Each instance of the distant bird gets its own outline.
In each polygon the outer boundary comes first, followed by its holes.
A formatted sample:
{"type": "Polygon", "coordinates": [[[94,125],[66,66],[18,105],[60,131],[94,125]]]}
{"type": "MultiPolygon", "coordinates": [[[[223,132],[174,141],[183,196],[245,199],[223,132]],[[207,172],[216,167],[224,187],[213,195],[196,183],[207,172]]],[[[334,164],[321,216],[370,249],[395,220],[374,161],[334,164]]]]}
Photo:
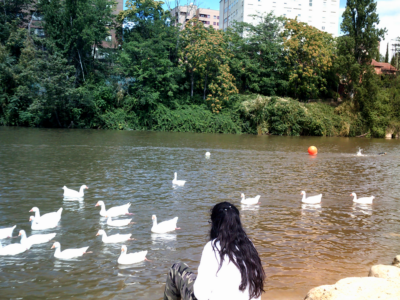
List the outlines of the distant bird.
{"type": "Polygon", "coordinates": [[[107,225],[112,226],[119,227],[126,226],[130,224],[135,224],[135,222],[131,222],[132,219],[116,220],[112,220],[110,216],[109,218],[107,215],[104,217],[107,217],[107,225]]]}
{"type": "Polygon", "coordinates": [[[349,195],[355,197],[353,198],[353,202],[361,204],[372,204],[375,197],[374,196],[359,198],[357,199],[356,193],[352,192],[354,193],[352,193],[349,195]]]}
{"type": "Polygon", "coordinates": [[[210,154],[211,156],[210,152],[206,152],[205,155],[206,158],[210,158],[210,154]]]}
{"type": "Polygon", "coordinates": [[[106,217],[104,216],[110,217],[114,217],[122,215],[132,215],[132,213],[129,213],[129,208],[131,204],[129,203],[123,205],[112,207],[107,210],[106,211],[105,205],[103,201],[98,201],[96,205],[94,206],[101,206],[100,215],[106,217]]]}
{"type": "Polygon", "coordinates": [[[96,236],[101,235],[102,237],[102,241],[105,243],[116,243],[123,242],[129,240],[135,240],[130,238],[132,234],[118,234],[107,236],[106,232],[103,230],[99,230],[96,236]]]}
{"type": "Polygon", "coordinates": [[[148,260],[146,257],[148,251],[144,251],[133,253],[128,254],[127,252],[127,248],[124,244],[121,248],[121,253],[118,259],[118,263],[121,264],[132,264],[140,262],[145,260],[148,261],[148,260]]]}
{"type": "Polygon", "coordinates": [[[322,194],[317,195],[306,198],[306,193],[307,192],[303,191],[301,193],[302,196],[303,194],[302,203],[311,204],[317,204],[321,202],[322,194]]]}
{"type": "Polygon", "coordinates": [[[174,179],[172,180],[172,184],[178,186],[184,186],[186,181],[182,180],[177,180],[177,172],[175,172],[174,175],[174,179]]]}
{"type": "Polygon", "coordinates": [[[89,188],[85,185],[82,185],[80,188],[79,192],[68,188],[65,185],[62,189],[64,190],[64,195],[63,193],[64,198],[71,199],[71,200],[74,199],[78,200],[83,198],[84,196],[84,190],[89,188]]]}
{"type": "Polygon", "coordinates": [[[384,152],[380,152],[382,153],[378,153],[378,155],[386,155],[388,153],[384,152]]]}
{"type": "Polygon", "coordinates": [[[252,198],[248,198],[246,199],[244,194],[242,192],[241,194],[241,198],[242,198],[241,202],[242,204],[251,205],[259,204],[260,195],[255,196],[257,197],[252,198]]]}
{"type": "Polygon", "coordinates": [[[12,237],[13,230],[17,227],[16,226],[15,224],[13,227],[4,228],[0,229],[0,239],[3,239],[12,237]]]}
{"type": "Polygon", "coordinates": [[[156,215],[152,215],[153,225],[151,231],[155,233],[165,233],[176,230],[177,229],[181,229],[176,227],[177,223],[178,217],[176,217],[170,220],[164,221],[160,223],[157,224],[157,219],[156,215]]]}
{"type": "Polygon", "coordinates": [[[90,253],[86,250],[90,247],[75,248],[71,249],[67,249],[63,251],[61,251],[61,246],[59,242],[55,242],[51,248],[51,249],[56,248],[54,256],[57,258],[62,259],[70,259],[74,258],[79,257],[85,254],[86,253],[90,253]]]}

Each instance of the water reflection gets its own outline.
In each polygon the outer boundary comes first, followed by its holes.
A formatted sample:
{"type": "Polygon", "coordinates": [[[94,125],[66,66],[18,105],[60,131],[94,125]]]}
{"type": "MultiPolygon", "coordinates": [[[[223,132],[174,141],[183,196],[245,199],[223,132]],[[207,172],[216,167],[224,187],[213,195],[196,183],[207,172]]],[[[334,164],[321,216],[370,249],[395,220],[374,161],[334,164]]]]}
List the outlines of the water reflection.
{"type": "Polygon", "coordinates": [[[241,210],[244,211],[258,211],[260,209],[260,205],[249,205],[241,204],[241,210]]]}

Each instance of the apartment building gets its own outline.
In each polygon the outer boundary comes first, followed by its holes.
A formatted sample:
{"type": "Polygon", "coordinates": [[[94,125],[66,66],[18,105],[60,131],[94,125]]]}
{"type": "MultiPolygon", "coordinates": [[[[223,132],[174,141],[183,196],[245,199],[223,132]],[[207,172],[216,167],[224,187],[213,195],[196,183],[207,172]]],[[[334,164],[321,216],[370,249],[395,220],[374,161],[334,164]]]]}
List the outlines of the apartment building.
{"type": "Polygon", "coordinates": [[[184,29],[185,25],[189,20],[193,18],[197,18],[203,23],[205,27],[213,26],[214,28],[218,29],[220,25],[219,22],[219,11],[215,10],[200,8],[196,5],[190,4],[191,5],[178,6],[171,10],[171,15],[173,19],[173,23],[176,27],[179,24],[181,30],[184,29]]]}
{"type": "Polygon", "coordinates": [[[251,16],[257,14],[265,14],[272,12],[278,16],[284,16],[293,19],[297,17],[298,21],[305,22],[321,30],[329,33],[336,37],[338,36],[339,14],[339,8],[340,0],[220,0],[220,12],[221,20],[219,28],[225,30],[232,25],[234,21],[251,23],[255,24],[256,20],[251,16]]]}

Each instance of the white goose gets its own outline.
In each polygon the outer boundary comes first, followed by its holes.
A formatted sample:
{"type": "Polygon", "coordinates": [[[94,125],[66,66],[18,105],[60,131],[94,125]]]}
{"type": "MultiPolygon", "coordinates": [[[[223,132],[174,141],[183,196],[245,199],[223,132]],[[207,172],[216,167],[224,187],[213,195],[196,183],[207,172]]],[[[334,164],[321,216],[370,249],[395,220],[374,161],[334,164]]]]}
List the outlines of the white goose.
{"type": "Polygon", "coordinates": [[[27,244],[16,243],[7,245],[3,247],[0,241],[0,255],[16,255],[24,252],[30,248],[31,247],[27,244]]]}
{"type": "Polygon", "coordinates": [[[101,235],[102,237],[102,241],[105,243],[116,243],[123,242],[129,240],[135,240],[130,238],[132,234],[118,234],[107,236],[106,232],[103,230],[99,230],[97,234],[95,235],[97,236],[101,235]]]}
{"type": "Polygon", "coordinates": [[[144,251],[133,253],[128,254],[127,252],[127,248],[124,244],[121,248],[121,254],[118,259],[118,263],[121,264],[132,264],[137,263],[142,261],[147,260],[146,256],[148,252],[149,251],[144,251]]]}
{"type": "Polygon", "coordinates": [[[96,205],[94,206],[101,206],[100,215],[106,217],[104,216],[110,217],[114,217],[122,215],[132,215],[132,213],[129,213],[129,208],[131,204],[129,203],[124,205],[112,207],[110,209],[106,210],[105,205],[103,201],[98,201],[96,205]]]}
{"type": "Polygon", "coordinates": [[[321,203],[322,194],[317,195],[306,198],[306,193],[307,192],[303,191],[301,193],[302,196],[303,194],[302,203],[311,204],[316,204],[321,203]]]}
{"type": "Polygon", "coordinates": [[[82,185],[80,188],[79,192],[68,188],[65,185],[62,189],[64,190],[64,195],[63,193],[64,198],[73,199],[78,199],[78,200],[83,198],[84,196],[84,190],[89,188],[85,185],[82,185]]]}
{"type": "Polygon", "coordinates": [[[53,223],[53,222],[57,223],[60,221],[63,208],[60,208],[57,212],[53,212],[45,214],[41,216],[40,213],[39,208],[35,207],[34,207],[28,212],[35,212],[35,221],[38,223],[48,223],[46,222],[53,223]]]}
{"type": "Polygon", "coordinates": [[[126,226],[130,224],[135,224],[135,222],[131,222],[132,219],[116,220],[112,220],[111,217],[108,217],[107,220],[107,225],[112,226],[119,227],[126,226]]]}
{"type": "Polygon", "coordinates": [[[259,204],[260,195],[255,196],[257,197],[252,198],[248,198],[246,199],[244,194],[242,192],[241,194],[241,198],[242,198],[241,202],[242,204],[251,205],[259,204]]]}
{"type": "Polygon", "coordinates": [[[177,180],[177,172],[175,172],[174,175],[174,179],[172,180],[172,184],[176,186],[184,186],[186,181],[182,180],[177,180]]]}
{"type": "Polygon", "coordinates": [[[32,235],[29,237],[26,236],[26,234],[25,230],[20,230],[19,232],[19,236],[21,236],[21,244],[27,244],[31,246],[31,245],[40,244],[48,242],[56,236],[56,233],[44,234],[40,234],[32,235]]]}
{"type": "Polygon", "coordinates": [[[352,193],[349,195],[355,197],[353,198],[353,202],[361,204],[372,204],[375,197],[374,196],[359,198],[357,200],[357,196],[356,193],[352,192],[354,193],[352,193]]]}
{"type": "Polygon", "coordinates": [[[72,249],[67,249],[63,251],[61,251],[61,246],[59,242],[55,242],[51,248],[51,249],[56,248],[54,256],[57,258],[62,259],[71,259],[77,257],[79,257],[86,253],[88,253],[87,250],[89,247],[76,248],[72,249]]]}
{"type": "Polygon", "coordinates": [[[12,226],[14,227],[4,228],[0,229],[0,239],[4,239],[7,238],[12,237],[13,230],[15,229],[16,225],[12,226]]]}
{"type": "Polygon", "coordinates": [[[153,225],[151,229],[152,232],[157,233],[165,233],[179,229],[181,229],[176,227],[177,223],[178,217],[176,217],[170,220],[164,221],[160,223],[157,224],[157,219],[156,215],[152,215],[153,225]]]}
{"type": "Polygon", "coordinates": [[[53,228],[57,226],[58,225],[58,221],[57,219],[47,220],[43,222],[43,221],[39,219],[38,222],[35,216],[30,216],[29,222],[30,220],[31,224],[31,229],[34,230],[43,230],[53,228]]]}
{"type": "Polygon", "coordinates": [[[210,152],[206,152],[205,155],[206,158],[210,158],[211,155],[210,152]]]}

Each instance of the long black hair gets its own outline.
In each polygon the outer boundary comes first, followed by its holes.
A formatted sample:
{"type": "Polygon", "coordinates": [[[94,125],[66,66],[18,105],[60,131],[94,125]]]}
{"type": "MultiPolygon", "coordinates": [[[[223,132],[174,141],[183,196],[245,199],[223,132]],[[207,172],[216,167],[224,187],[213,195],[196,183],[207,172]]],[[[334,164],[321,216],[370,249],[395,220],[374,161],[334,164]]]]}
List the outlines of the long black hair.
{"type": "Polygon", "coordinates": [[[265,273],[263,269],[262,264],[257,251],[253,244],[247,236],[242,226],[238,209],[232,204],[228,202],[222,202],[215,205],[211,210],[211,221],[212,225],[210,233],[210,241],[216,240],[212,244],[213,249],[219,251],[220,257],[220,264],[218,272],[222,266],[224,260],[224,256],[227,255],[230,261],[235,264],[240,271],[241,275],[241,283],[239,287],[239,291],[244,291],[249,284],[249,299],[259,297],[264,290],[265,273]],[[215,246],[218,241],[220,245],[220,250],[215,246]]]}

